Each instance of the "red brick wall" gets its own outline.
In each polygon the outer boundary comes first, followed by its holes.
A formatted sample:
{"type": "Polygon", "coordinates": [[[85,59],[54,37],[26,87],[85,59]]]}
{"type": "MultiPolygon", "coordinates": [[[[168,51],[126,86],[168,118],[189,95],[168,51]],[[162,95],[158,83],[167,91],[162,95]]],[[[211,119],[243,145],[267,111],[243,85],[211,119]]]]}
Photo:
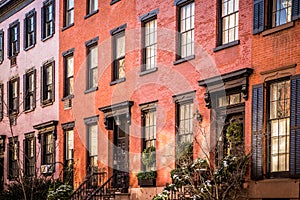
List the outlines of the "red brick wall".
{"type": "MultiPolygon", "coordinates": [[[[216,47],[217,17],[217,1],[205,1],[195,0],[195,59],[185,63],[174,65],[176,45],[177,15],[177,10],[172,0],[142,1],[128,1],[122,0],[111,6],[109,0],[99,1],[99,12],[87,19],[83,19],[86,14],[85,4],[79,0],[75,0],[75,25],[66,30],[60,32],[60,54],[71,48],[75,48],[74,57],[75,69],[74,73],[75,81],[75,95],[73,108],[69,110],[63,110],[63,102],[60,102],[60,123],[75,121],[75,132],[77,136],[75,140],[75,181],[77,186],[85,176],[86,153],[82,143],[85,133],[83,118],[99,114],[99,156],[105,166],[108,158],[107,154],[108,150],[107,141],[108,131],[104,129],[103,114],[97,108],[129,100],[135,101],[132,110],[132,122],[130,128],[130,166],[132,174],[130,181],[131,187],[137,187],[137,180],[134,174],[140,170],[141,166],[139,151],[141,153],[141,112],[139,108],[139,104],[158,100],[157,115],[157,161],[158,171],[157,186],[163,186],[170,181],[169,172],[174,166],[175,116],[175,105],[171,96],[195,90],[196,94],[194,110],[198,109],[203,116],[202,125],[208,133],[210,118],[210,111],[205,106],[203,95],[206,89],[198,87],[198,80],[203,79],[247,67],[251,67],[251,31],[252,23],[249,17],[253,13],[247,2],[241,0],[239,12],[239,45],[214,53],[212,49],[216,47]],[[138,17],[147,13],[159,7],[159,12],[157,16],[158,32],[158,53],[157,57],[158,71],[144,76],[139,76],[141,67],[141,23],[138,17]],[[125,61],[126,81],[110,87],[111,77],[111,38],[109,31],[127,22],[127,27],[125,31],[126,43],[126,56],[125,61]],[[99,35],[99,73],[98,91],[84,94],[86,83],[86,72],[84,64],[86,59],[86,48],[84,43],[99,35]]],[[[59,60],[61,84],[63,79],[63,59],[59,60]]],[[[63,85],[60,84],[60,99],[63,95],[63,85]]],[[[63,9],[61,5],[59,16],[63,16],[63,9]]],[[[60,18],[60,28],[64,25],[61,17],[60,18]]],[[[196,157],[199,153],[199,149],[195,149],[196,157]]],[[[246,118],[246,126],[250,123],[246,118]]],[[[249,109],[246,109],[246,115],[248,115],[249,109]]],[[[62,137],[62,130],[59,136],[62,137]]],[[[246,106],[250,106],[247,101],[246,106]]]]}

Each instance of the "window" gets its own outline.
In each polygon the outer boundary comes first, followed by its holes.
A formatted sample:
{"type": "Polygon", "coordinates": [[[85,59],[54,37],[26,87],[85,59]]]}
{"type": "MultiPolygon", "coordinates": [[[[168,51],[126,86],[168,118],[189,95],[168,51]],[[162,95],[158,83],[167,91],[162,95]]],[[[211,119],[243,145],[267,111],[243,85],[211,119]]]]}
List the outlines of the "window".
{"type": "Polygon", "coordinates": [[[189,3],[179,7],[179,50],[178,55],[179,53],[179,59],[184,58],[195,55],[194,54],[194,2],[190,2],[192,3],[189,3]]]}
{"type": "Polygon", "coordinates": [[[97,172],[98,164],[98,128],[97,124],[91,124],[87,126],[88,134],[88,167],[90,171],[94,171],[95,169],[97,172]]]}
{"type": "Polygon", "coordinates": [[[3,103],[3,97],[4,95],[3,90],[4,92],[3,88],[3,84],[1,82],[0,87],[0,122],[2,120],[4,116],[3,103]]]}
{"type": "Polygon", "coordinates": [[[35,108],[36,102],[36,71],[35,69],[33,70],[29,70],[24,76],[24,86],[23,84],[24,92],[23,91],[24,98],[24,110],[27,111],[32,110],[35,108]]]}
{"type": "Polygon", "coordinates": [[[2,29],[0,31],[0,64],[3,62],[4,58],[4,33],[2,29]]]}
{"type": "Polygon", "coordinates": [[[10,115],[13,114],[17,114],[19,110],[19,77],[11,79],[8,83],[8,112],[10,115]]]}
{"type": "Polygon", "coordinates": [[[152,20],[145,22],[144,21],[143,39],[144,37],[143,46],[143,71],[144,71],[156,68],[156,57],[157,51],[156,53],[157,45],[157,21],[156,19],[152,19],[152,20]]]}
{"type": "Polygon", "coordinates": [[[112,77],[113,81],[121,80],[125,80],[125,33],[124,29],[125,29],[127,25],[125,24],[111,31],[111,35],[113,35],[113,64],[112,77]]]}
{"type": "Polygon", "coordinates": [[[67,27],[73,24],[74,22],[74,0],[65,0],[65,25],[64,23],[65,27],[67,27]]]}
{"type": "Polygon", "coordinates": [[[89,46],[87,47],[88,59],[88,78],[87,89],[93,88],[97,87],[98,83],[98,48],[97,44],[95,45],[89,46]]]}
{"type": "Polygon", "coordinates": [[[253,34],[256,34],[268,29],[277,27],[292,21],[292,20],[296,20],[300,18],[299,0],[255,0],[253,6],[254,6],[253,17],[253,34]]]}
{"type": "Polygon", "coordinates": [[[50,165],[54,164],[55,159],[54,155],[55,149],[55,143],[54,136],[52,132],[48,132],[48,133],[43,134],[43,138],[42,153],[43,151],[42,158],[42,165],[50,165]]]}
{"type": "Polygon", "coordinates": [[[35,164],[36,158],[35,160],[36,154],[36,141],[34,135],[34,133],[27,133],[29,134],[25,134],[24,147],[23,145],[24,151],[24,171],[26,176],[30,177],[35,175],[35,164]]]}
{"type": "Polygon", "coordinates": [[[43,3],[42,12],[42,23],[41,21],[42,27],[41,29],[42,33],[42,39],[44,40],[50,37],[54,34],[54,24],[55,16],[54,12],[55,8],[54,5],[54,1],[52,0],[48,0],[43,3]]]}
{"type": "Polygon", "coordinates": [[[42,105],[48,105],[53,103],[54,101],[54,61],[48,61],[42,66],[41,70],[42,74],[42,80],[41,78],[42,84],[41,83],[42,89],[41,87],[42,91],[41,97],[42,95],[41,101],[42,105]]]}
{"type": "Polygon", "coordinates": [[[74,133],[73,129],[69,129],[71,130],[65,130],[65,165],[66,169],[64,175],[64,180],[71,184],[73,184],[73,172],[74,168],[73,166],[74,160],[73,162],[74,156],[74,133]]]}
{"type": "Polygon", "coordinates": [[[271,81],[265,84],[265,93],[262,83],[261,85],[253,86],[252,103],[252,170],[252,178],[256,180],[259,179],[263,179],[265,173],[267,178],[300,177],[299,163],[300,147],[297,145],[300,140],[299,131],[299,118],[300,108],[298,104],[299,100],[300,88],[298,87],[300,83],[300,76],[292,76],[294,77],[271,81]],[[264,116],[263,110],[265,105],[267,109],[267,114],[264,116]],[[264,96],[265,95],[267,104],[264,105],[264,96]],[[266,128],[263,122],[265,117],[266,122],[266,128]],[[262,134],[266,129],[266,135],[262,134]]]}
{"type": "Polygon", "coordinates": [[[193,103],[191,102],[186,102],[188,103],[184,103],[177,105],[177,114],[178,122],[177,120],[178,130],[178,143],[192,143],[193,141],[193,103]]]}
{"type": "Polygon", "coordinates": [[[97,11],[98,9],[98,0],[87,0],[88,2],[88,12],[86,13],[91,14],[97,11]]]}
{"type": "Polygon", "coordinates": [[[9,138],[8,151],[8,178],[11,180],[15,180],[18,178],[19,170],[18,164],[19,156],[19,146],[18,137],[13,137],[15,138],[9,138]]]}
{"type": "Polygon", "coordinates": [[[8,34],[8,44],[9,42],[8,49],[8,57],[10,58],[17,55],[19,52],[19,48],[20,40],[19,33],[20,29],[19,26],[19,21],[17,20],[9,25],[8,34]]]}
{"type": "MultiPolygon", "coordinates": [[[[143,135],[143,149],[145,149],[151,147],[156,147],[156,109],[157,103],[152,103],[150,104],[146,104],[142,106],[141,105],[142,113],[142,117],[143,135]]],[[[155,162],[154,164],[153,162],[151,166],[143,166],[145,167],[145,171],[155,170],[156,166],[155,162]]]]}
{"type": "Polygon", "coordinates": [[[291,21],[292,11],[292,0],[273,0],[272,3],[272,27],[280,26],[281,25],[291,21]]]}
{"type": "Polygon", "coordinates": [[[290,120],[290,80],[276,82],[270,84],[269,88],[270,92],[269,103],[269,117],[268,121],[270,129],[270,143],[271,147],[270,158],[270,172],[289,171],[289,154],[290,120]]]}
{"type": "Polygon", "coordinates": [[[24,20],[24,49],[27,49],[35,45],[36,41],[36,13],[34,9],[27,14],[24,20]]]}
{"type": "Polygon", "coordinates": [[[219,27],[219,41],[220,39],[219,45],[221,45],[229,43],[238,40],[238,27],[239,19],[238,21],[239,15],[239,0],[223,0],[219,2],[221,3],[220,18],[221,22],[219,23],[221,27],[219,27]]]}
{"type": "Polygon", "coordinates": [[[74,94],[74,58],[73,54],[66,56],[65,58],[64,56],[65,64],[65,70],[64,89],[64,97],[66,97],[74,94]]]}
{"type": "Polygon", "coordinates": [[[123,32],[120,33],[114,36],[114,78],[112,79],[117,80],[125,77],[125,33],[123,32]]]}

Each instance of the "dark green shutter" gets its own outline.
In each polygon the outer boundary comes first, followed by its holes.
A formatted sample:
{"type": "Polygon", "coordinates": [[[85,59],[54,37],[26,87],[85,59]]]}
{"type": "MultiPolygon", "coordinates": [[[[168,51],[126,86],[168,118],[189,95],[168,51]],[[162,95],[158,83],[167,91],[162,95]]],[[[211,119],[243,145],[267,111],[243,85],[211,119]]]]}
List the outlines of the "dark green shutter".
{"type": "Polygon", "coordinates": [[[16,45],[17,47],[16,46],[17,53],[16,53],[17,55],[20,51],[20,23],[18,22],[16,26],[17,26],[17,40],[16,45]]]}
{"type": "Polygon", "coordinates": [[[293,177],[299,177],[300,175],[300,77],[299,75],[291,78],[291,95],[290,100],[291,98],[291,102],[290,109],[291,107],[290,118],[290,129],[291,127],[290,134],[290,172],[293,177]]]}
{"type": "Polygon", "coordinates": [[[44,12],[45,8],[45,4],[41,9],[41,39],[43,40],[45,37],[45,10],[44,12]]]}
{"type": "Polygon", "coordinates": [[[263,31],[264,29],[264,0],[254,0],[254,2],[253,7],[254,5],[253,12],[253,34],[256,34],[263,31]]]}
{"type": "Polygon", "coordinates": [[[28,23],[27,16],[23,21],[24,25],[23,36],[23,47],[25,50],[28,46],[27,36],[28,28],[28,23]]]}
{"type": "Polygon", "coordinates": [[[28,87],[27,74],[24,74],[23,77],[23,109],[26,110],[28,109],[28,103],[27,99],[29,98],[27,98],[28,94],[27,96],[28,87]]]}
{"type": "Polygon", "coordinates": [[[218,3],[218,31],[217,42],[217,46],[222,45],[222,36],[223,32],[222,23],[222,0],[219,0],[218,3]]]}
{"type": "Polygon", "coordinates": [[[33,100],[33,108],[37,107],[36,106],[36,69],[34,69],[33,71],[34,81],[33,85],[34,84],[33,100]]]}
{"type": "Polygon", "coordinates": [[[11,41],[11,28],[9,28],[7,32],[8,33],[7,36],[7,45],[8,57],[11,57],[12,56],[11,41]]]}
{"type": "Polygon", "coordinates": [[[252,179],[257,180],[262,179],[263,177],[263,124],[263,86],[262,84],[260,85],[254,86],[252,92],[252,152],[251,167],[251,171],[252,179]]]}
{"type": "Polygon", "coordinates": [[[300,18],[300,5],[299,0],[293,0],[292,3],[292,20],[295,20],[300,18]]]}

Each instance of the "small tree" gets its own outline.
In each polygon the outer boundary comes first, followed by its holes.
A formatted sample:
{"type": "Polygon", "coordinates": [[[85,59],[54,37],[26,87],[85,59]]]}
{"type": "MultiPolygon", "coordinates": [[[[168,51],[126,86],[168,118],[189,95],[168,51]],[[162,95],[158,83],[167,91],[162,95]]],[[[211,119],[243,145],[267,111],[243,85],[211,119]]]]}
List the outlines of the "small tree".
{"type": "MultiPolygon", "coordinates": [[[[200,148],[204,156],[192,161],[190,159],[193,152],[188,150],[187,147],[185,151],[181,151],[181,155],[176,157],[176,162],[177,168],[171,171],[172,184],[167,184],[162,193],[156,195],[153,199],[156,200],[163,200],[172,199],[172,194],[178,192],[181,188],[185,188],[189,194],[189,198],[194,199],[217,200],[238,199],[242,199],[246,197],[245,191],[244,191],[242,186],[249,163],[249,155],[245,154],[243,141],[242,138],[242,125],[236,122],[233,122],[227,127],[225,136],[229,144],[227,155],[216,164],[214,163],[213,159],[209,157],[209,153],[205,150],[195,136],[195,142],[200,148]]],[[[205,132],[201,132],[204,140],[207,141],[205,132]]]]}

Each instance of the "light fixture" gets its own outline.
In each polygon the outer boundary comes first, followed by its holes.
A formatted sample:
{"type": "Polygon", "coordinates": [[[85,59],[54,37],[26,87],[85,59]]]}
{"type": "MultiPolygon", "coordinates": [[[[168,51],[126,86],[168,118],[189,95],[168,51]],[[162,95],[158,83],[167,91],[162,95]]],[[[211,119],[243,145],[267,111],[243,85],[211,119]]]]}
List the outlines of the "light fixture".
{"type": "Polygon", "coordinates": [[[197,109],[194,115],[194,117],[198,122],[202,122],[202,118],[203,119],[201,114],[200,114],[198,109],[197,109]]]}
{"type": "Polygon", "coordinates": [[[119,120],[119,116],[116,116],[115,118],[115,122],[118,127],[121,123],[120,118],[119,120]]]}

